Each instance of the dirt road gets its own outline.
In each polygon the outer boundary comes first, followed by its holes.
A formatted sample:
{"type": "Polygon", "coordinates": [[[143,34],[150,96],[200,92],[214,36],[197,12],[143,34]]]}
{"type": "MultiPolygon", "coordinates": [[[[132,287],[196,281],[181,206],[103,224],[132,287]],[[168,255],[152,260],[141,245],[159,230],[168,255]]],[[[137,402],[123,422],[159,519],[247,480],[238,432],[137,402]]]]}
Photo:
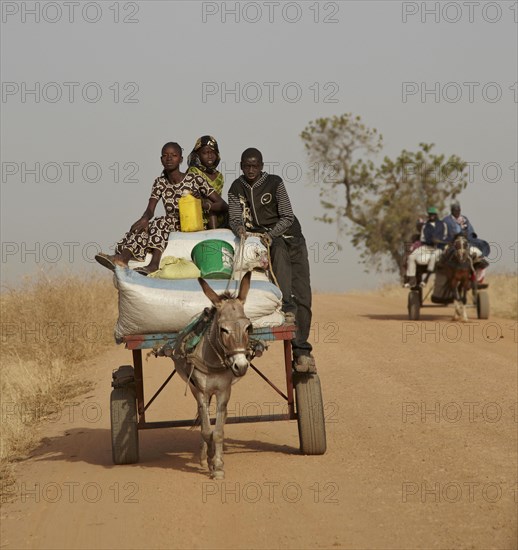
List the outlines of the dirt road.
{"type": "MultiPolygon", "coordinates": [[[[322,456],[300,456],[296,422],[228,425],[226,429],[225,481],[214,483],[196,463],[200,431],[176,428],[140,432],[140,464],[114,467],[111,460],[109,421],[109,394],[112,369],[130,362],[130,352],[119,348],[92,362],[84,371],[97,385],[85,399],[70,404],[42,426],[43,441],[29,459],[17,466],[17,483],[9,488],[14,502],[2,505],[1,548],[75,549],[236,548],[499,548],[517,548],[517,323],[495,319],[462,325],[450,323],[452,309],[424,309],[421,322],[407,322],[404,297],[388,299],[369,295],[316,295],[313,340],[324,396],[327,425],[328,452],[322,456]]],[[[229,415],[281,413],[283,405],[275,393],[252,370],[233,389],[229,415]]],[[[191,418],[195,412],[194,400],[177,379],[150,409],[149,420],[191,418]]],[[[150,358],[144,365],[148,398],[172,369],[170,360],[150,358]]],[[[256,364],[278,382],[282,376],[282,345],[276,342],[256,364]]]]}

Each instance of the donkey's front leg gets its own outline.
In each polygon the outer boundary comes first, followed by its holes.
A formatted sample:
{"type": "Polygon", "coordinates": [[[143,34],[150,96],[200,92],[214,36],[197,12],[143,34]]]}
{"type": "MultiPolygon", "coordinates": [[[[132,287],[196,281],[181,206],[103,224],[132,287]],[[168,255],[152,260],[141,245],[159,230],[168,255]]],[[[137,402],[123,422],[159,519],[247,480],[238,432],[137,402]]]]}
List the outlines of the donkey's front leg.
{"type": "Polygon", "coordinates": [[[459,302],[456,300],[454,300],[454,314],[452,318],[452,321],[459,321],[459,320],[461,316],[460,302],[459,302]]]}
{"type": "Polygon", "coordinates": [[[469,321],[467,313],[466,302],[466,295],[467,289],[463,288],[461,299],[462,303],[462,314],[461,321],[463,322],[467,322],[469,321]]]}
{"type": "Polygon", "coordinates": [[[215,448],[215,455],[213,465],[212,477],[215,479],[224,479],[223,443],[224,441],[224,428],[227,416],[227,407],[231,392],[231,386],[229,383],[226,387],[216,394],[217,400],[217,408],[215,428],[213,434],[213,440],[215,448]]]}
{"type": "Polygon", "coordinates": [[[201,445],[200,464],[205,467],[208,467],[212,470],[211,464],[214,456],[214,446],[212,430],[210,422],[209,407],[209,397],[198,391],[196,397],[198,404],[198,414],[201,424],[201,434],[202,438],[201,445]]]}
{"type": "Polygon", "coordinates": [[[461,318],[462,314],[462,310],[461,306],[462,306],[460,295],[457,287],[456,286],[453,290],[454,306],[454,315],[452,319],[454,321],[459,321],[461,318]]]}
{"type": "Polygon", "coordinates": [[[202,438],[200,446],[200,465],[204,468],[208,468],[208,446],[202,436],[202,438]]]}
{"type": "Polygon", "coordinates": [[[461,316],[460,321],[463,322],[468,322],[469,320],[467,315],[467,311],[465,303],[462,300],[461,305],[461,316]]]}

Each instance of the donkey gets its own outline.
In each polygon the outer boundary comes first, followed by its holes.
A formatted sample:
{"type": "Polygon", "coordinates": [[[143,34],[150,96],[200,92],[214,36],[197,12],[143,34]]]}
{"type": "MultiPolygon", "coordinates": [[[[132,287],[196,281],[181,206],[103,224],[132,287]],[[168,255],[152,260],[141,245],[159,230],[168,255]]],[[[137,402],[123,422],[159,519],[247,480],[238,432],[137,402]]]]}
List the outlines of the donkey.
{"type": "Polygon", "coordinates": [[[231,392],[231,386],[246,374],[251,356],[249,345],[249,335],[253,326],[244,313],[244,305],[250,286],[251,270],[241,280],[237,297],[233,297],[229,292],[218,295],[203,278],[197,278],[203,291],[214,306],[207,312],[204,330],[195,347],[187,351],[184,338],[178,340],[172,356],[177,371],[183,380],[187,382],[198,404],[198,416],[200,420],[202,438],[200,464],[209,468],[212,479],[224,479],[223,458],[224,425],[227,417],[227,406],[231,392]],[[210,422],[209,407],[212,396],[216,396],[216,423],[213,431],[210,422]]]}
{"type": "Polygon", "coordinates": [[[464,235],[460,234],[454,240],[450,249],[445,252],[441,261],[442,267],[447,279],[447,283],[453,295],[454,300],[455,312],[452,320],[466,322],[468,321],[465,304],[467,292],[471,285],[474,271],[473,264],[469,251],[469,243],[467,239],[464,235]]]}

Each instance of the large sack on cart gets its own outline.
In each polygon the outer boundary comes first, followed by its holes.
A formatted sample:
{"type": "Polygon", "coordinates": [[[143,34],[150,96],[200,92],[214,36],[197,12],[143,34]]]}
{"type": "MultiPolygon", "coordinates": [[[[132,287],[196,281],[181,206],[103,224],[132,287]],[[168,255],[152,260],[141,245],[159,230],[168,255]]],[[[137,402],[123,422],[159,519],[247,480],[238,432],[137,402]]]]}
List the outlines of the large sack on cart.
{"type": "MultiPolygon", "coordinates": [[[[205,308],[211,306],[211,302],[200,289],[197,279],[168,280],[145,277],[130,269],[117,267],[115,271],[115,285],[119,293],[119,316],[115,329],[115,336],[118,341],[124,336],[135,334],[148,334],[180,331],[197,315],[205,308]]],[[[276,286],[267,281],[252,281],[245,307],[245,312],[255,327],[273,327],[283,325],[284,317],[281,311],[282,303],[282,293],[276,286]]],[[[237,291],[239,281],[211,280],[210,285],[218,293],[225,291],[227,287],[231,291],[237,291]]]]}
{"type": "Polygon", "coordinates": [[[449,283],[449,281],[445,271],[439,267],[436,269],[435,280],[433,291],[431,298],[432,303],[441,304],[448,304],[453,302],[453,292],[449,283]]]}

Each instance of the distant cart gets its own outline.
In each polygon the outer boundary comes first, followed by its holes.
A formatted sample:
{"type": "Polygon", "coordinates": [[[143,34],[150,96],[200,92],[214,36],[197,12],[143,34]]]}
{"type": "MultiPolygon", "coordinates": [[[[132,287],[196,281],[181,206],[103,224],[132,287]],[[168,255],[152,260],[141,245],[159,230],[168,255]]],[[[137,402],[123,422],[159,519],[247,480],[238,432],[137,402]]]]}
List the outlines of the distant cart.
{"type": "MultiPolygon", "coordinates": [[[[409,290],[408,297],[408,316],[410,320],[419,320],[421,307],[446,307],[454,302],[453,292],[445,291],[446,284],[446,280],[445,276],[440,269],[433,275],[434,279],[432,288],[424,296],[424,289],[420,285],[426,270],[426,266],[418,266],[416,276],[417,285],[409,290]]],[[[476,308],[478,319],[488,319],[490,313],[489,296],[486,290],[489,284],[479,283],[475,279],[471,284],[470,292],[463,296],[463,302],[467,307],[476,308]],[[468,304],[468,294],[470,294],[472,303],[468,304]]]]}
{"type": "MultiPolygon", "coordinates": [[[[145,402],[142,349],[154,349],[161,355],[167,355],[157,351],[173,347],[179,333],[134,335],[123,338],[126,348],[133,352],[133,365],[124,365],[113,371],[112,389],[110,401],[112,449],[113,463],[118,464],[131,464],[139,461],[139,430],[170,427],[193,427],[194,419],[150,422],[146,421],[146,413],[151,405],[173,377],[176,372],[175,368],[147,403],[145,402]]],[[[251,335],[251,341],[255,343],[257,349],[261,349],[261,342],[283,341],[284,349],[284,366],[286,381],[286,393],[282,391],[251,363],[251,368],[277,392],[287,403],[287,413],[256,416],[228,417],[226,423],[266,422],[297,419],[300,445],[300,449],[303,454],[314,455],[324,454],[326,450],[326,435],[323,404],[320,381],[317,374],[307,374],[292,372],[292,356],[291,341],[297,329],[294,325],[283,325],[275,328],[255,328],[251,335]]]]}

